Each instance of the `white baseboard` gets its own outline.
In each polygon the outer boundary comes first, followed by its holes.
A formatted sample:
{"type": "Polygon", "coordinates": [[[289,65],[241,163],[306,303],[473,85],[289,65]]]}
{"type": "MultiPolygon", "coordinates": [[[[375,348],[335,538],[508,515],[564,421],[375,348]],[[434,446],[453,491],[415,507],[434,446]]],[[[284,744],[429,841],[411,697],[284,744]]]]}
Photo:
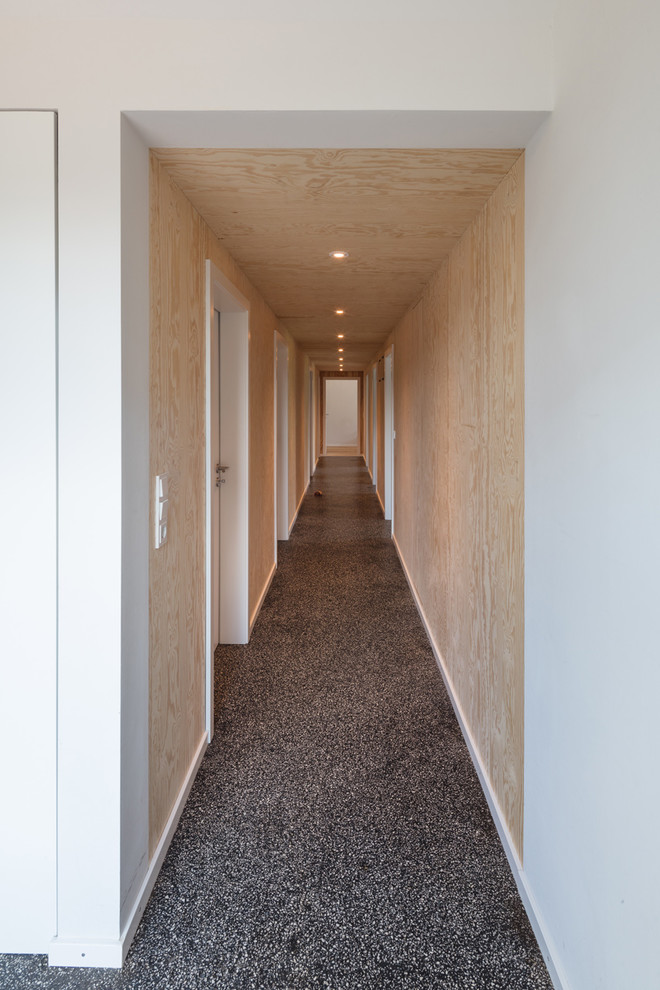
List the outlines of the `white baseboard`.
{"type": "Polygon", "coordinates": [[[277,563],[274,562],[268,577],[266,581],[257,604],[250,619],[249,630],[249,637],[251,637],[254,625],[258,617],[266,596],[268,592],[277,569],[277,563]]]}
{"type": "Polygon", "coordinates": [[[99,940],[53,939],[49,945],[48,956],[48,966],[110,968],[121,969],[166,855],[208,744],[208,737],[205,729],[198,746],[144,879],[129,917],[119,938],[115,940],[99,940]]]}
{"type": "Polygon", "coordinates": [[[306,494],[309,488],[310,481],[308,482],[302,494],[292,520],[289,527],[289,536],[290,536],[296,521],[306,494]]]}
{"type": "Polygon", "coordinates": [[[502,812],[456,693],[444,660],[436,642],[395,535],[393,540],[403,570],[444,682],[472,761],[475,767],[493,819],[521,898],[554,986],[558,990],[570,990],[559,961],[554,943],[547,931],[511,837],[502,812]]]}
{"type": "Polygon", "coordinates": [[[120,969],[123,964],[122,944],[120,940],[88,940],[60,939],[56,937],[50,942],[48,949],[48,967],[107,968],[120,969]]]}

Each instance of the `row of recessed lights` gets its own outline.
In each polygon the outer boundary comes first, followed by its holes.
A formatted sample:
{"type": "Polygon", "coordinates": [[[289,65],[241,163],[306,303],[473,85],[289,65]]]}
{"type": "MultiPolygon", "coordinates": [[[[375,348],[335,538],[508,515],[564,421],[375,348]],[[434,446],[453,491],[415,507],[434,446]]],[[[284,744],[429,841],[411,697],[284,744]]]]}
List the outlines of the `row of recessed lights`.
{"type": "MultiPolygon", "coordinates": [[[[328,253],[330,257],[335,260],[343,260],[349,257],[348,251],[338,250],[334,250],[328,253]]],[[[339,365],[342,366],[343,359],[343,347],[338,348],[339,356],[339,365]]],[[[343,316],[345,311],[339,308],[334,311],[336,316],[343,316]]],[[[344,334],[337,334],[338,339],[344,339],[344,334]]]]}

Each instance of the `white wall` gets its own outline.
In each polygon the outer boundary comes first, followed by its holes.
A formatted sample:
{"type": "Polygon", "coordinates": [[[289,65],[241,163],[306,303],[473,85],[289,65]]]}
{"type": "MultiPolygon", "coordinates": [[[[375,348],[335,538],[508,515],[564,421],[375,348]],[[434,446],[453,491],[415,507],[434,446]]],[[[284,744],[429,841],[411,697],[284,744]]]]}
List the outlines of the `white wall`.
{"type": "Polygon", "coordinates": [[[556,21],[557,96],[555,114],[529,146],[526,161],[526,554],[525,873],[571,990],[613,990],[660,987],[657,933],[660,904],[658,840],[660,651],[658,644],[660,529],[660,243],[658,236],[660,135],[658,123],[660,8],[643,0],[560,0],[556,21]]]}
{"type": "Polygon", "coordinates": [[[121,237],[122,241],[122,601],[121,754],[121,929],[127,923],[132,905],[148,867],[148,793],[149,639],[148,616],[149,572],[148,564],[149,526],[148,505],[151,492],[149,466],[149,226],[148,149],[130,123],[123,118],[121,127],[122,193],[121,237]]]}
{"type": "Polygon", "coordinates": [[[358,441],[358,379],[325,379],[326,399],[325,405],[326,425],[326,446],[356,446],[358,441]]]}
{"type": "MultiPolygon", "coordinates": [[[[121,955],[120,931],[129,917],[145,865],[145,836],[146,544],[148,500],[145,428],[147,402],[145,226],[146,159],[137,137],[121,126],[121,111],[131,111],[140,127],[156,127],[162,143],[177,143],[186,135],[190,144],[203,144],[331,146],[498,146],[522,143],[551,104],[551,31],[546,2],[471,2],[458,17],[453,5],[414,0],[399,21],[399,8],[371,0],[355,0],[323,20],[311,4],[289,3],[285,22],[281,8],[262,4],[237,21],[234,5],[186,4],[186,19],[137,19],[157,9],[145,2],[134,8],[136,19],[119,16],[127,6],[78,4],[73,0],[62,11],[85,19],[53,20],[51,4],[28,0],[20,6],[11,0],[2,8],[21,17],[0,22],[0,90],[7,108],[55,107],[59,124],[59,569],[57,942],[50,948],[52,962],[115,963],[121,955]],[[220,59],[209,58],[205,37],[233,38],[220,59]],[[244,72],[247,51],[252,69],[244,72]]],[[[42,771],[36,752],[21,751],[25,781],[42,771]]],[[[44,708],[51,718],[56,696],[52,681],[44,681],[44,708]]],[[[22,609],[30,611],[37,569],[31,569],[22,609]]],[[[39,504],[52,519],[54,497],[43,484],[39,504]]],[[[14,383],[32,394],[33,367],[14,383]]],[[[0,751],[14,773],[15,746],[0,751]]],[[[49,949],[34,925],[40,952],[49,949]]]]}
{"type": "Polygon", "coordinates": [[[20,113],[0,112],[0,325],[2,329],[2,352],[0,362],[0,518],[2,525],[0,564],[0,628],[2,637],[0,667],[0,742],[3,800],[0,816],[0,952],[42,952],[55,931],[56,817],[56,293],[55,115],[51,113],[20,113]]]}

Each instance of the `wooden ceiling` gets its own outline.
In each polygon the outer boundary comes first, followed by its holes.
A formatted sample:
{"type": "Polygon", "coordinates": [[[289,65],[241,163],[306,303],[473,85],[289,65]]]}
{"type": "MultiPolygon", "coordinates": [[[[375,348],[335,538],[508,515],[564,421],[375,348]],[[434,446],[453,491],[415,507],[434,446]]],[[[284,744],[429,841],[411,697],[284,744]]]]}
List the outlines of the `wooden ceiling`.
{"type": "Polygon", "coordinates": [[[344,346],[345,368],[358,369],[369,363],[399,319],[421,295],[421,291],[520,154],[522,150],[388,150],[282,149],[273,150],[153,149],[169,173],[266,300],[280,320],[320,368],[337,368],[338,346],[344,346]],[[335,261],[328,256],[334,248],[350,252],[347,260],[335,261]],[[341,318],[333,313],[339,307],[346,312],[341,318]]]}

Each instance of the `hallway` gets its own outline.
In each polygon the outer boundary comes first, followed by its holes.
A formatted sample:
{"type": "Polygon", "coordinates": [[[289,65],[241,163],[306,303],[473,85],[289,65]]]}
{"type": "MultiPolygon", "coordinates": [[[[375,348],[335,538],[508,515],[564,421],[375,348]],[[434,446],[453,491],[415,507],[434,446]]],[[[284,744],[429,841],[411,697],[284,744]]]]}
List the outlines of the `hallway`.
{"type": "Polygon", "coordinates": [[[220,647],[216,659],[216,730],[123,971],[46,969],[45,957],[0,957],[0,984],[4,988],[129,988],[255,990],[410,988],[509,990],[552,987],[528,923],[473,768],[361,458],[322,458],[288,543],[279,543],[279,567],[248,647],[220,647]]]}

